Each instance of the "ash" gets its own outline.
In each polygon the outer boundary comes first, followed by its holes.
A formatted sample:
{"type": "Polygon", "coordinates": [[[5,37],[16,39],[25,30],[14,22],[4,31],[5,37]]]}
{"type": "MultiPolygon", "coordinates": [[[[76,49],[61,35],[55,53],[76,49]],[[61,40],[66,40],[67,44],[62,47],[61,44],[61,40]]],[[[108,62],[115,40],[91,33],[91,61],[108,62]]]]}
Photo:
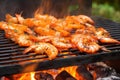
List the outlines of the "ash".
{"type": "Polygon", "coordinates": [[[98,80],[120,80],[120,77],[119,77],[112,75],[107,77],[95,79],[98,80]]]}
{"type": "Polygon", "coordinates": [[[94,63],[89,65],[89,66],[91,73],[94,72],[98,75],[96,75],[96,80],[120,80],[120,74],[115,71],[115,69],[114,69],[109,66],[108,66],[103,62],[97,62],[99,63],[94,63]]]}

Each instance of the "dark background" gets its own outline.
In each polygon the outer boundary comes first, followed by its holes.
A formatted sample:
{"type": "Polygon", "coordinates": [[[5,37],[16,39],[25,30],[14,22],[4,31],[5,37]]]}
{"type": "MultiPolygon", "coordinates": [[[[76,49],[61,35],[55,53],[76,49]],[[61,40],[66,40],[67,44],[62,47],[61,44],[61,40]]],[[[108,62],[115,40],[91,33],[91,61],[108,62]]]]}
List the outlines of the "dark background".
{"type": "Polygon", "coordinates": [[[14,16],[17,12],[18,14],[22,13],[22,16],[27,17],[25,18],[29,17],[33,17],[35,11],[40,7],[44,8],[43,9],[42,13],[40,14],[47,14],[45,13],[53,15],[56,17],[63,17],[67,15],[71,15],[75,14],[73,15],[84,14],[90,16],[92,14],[94,16],[100,16],[106,18],[107,18],[116,22],[120,22],[120,7],[119,9],[120,0],[0,0],[0,20],[4,20],[5,19],[5,15],[8,13],[14,16]]]}
{"type": "Polygon", "coordinates": [[[81,14],[89,15],[91,14],[92,0],[0,0],[0,20],[4,20],[5,19],[5,15],[9,13],[10,14],[14,16],[16,14],[22,14],[23,17],[33,17],[34,14],[37,9],[38,9],[39,7],[42,12],[39,14],[48,14],[52,15],[56,17],[65,17],[67,15],[74,15],[72,14],[76,15],[81,14]],[[41,8],[42,6],[42,10],[41,8]]]}

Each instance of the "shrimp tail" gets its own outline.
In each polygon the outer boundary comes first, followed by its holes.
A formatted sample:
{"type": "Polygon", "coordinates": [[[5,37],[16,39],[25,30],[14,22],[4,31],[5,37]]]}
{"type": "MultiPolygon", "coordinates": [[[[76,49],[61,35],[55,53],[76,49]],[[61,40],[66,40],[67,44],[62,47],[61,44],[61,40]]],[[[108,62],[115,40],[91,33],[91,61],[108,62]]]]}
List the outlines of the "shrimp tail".
{"type": "Polygon", "coordinates": [[[112,38],[101,38],[98,40],[102,43],[113,43],[120,44],[120,41],[117,40],[112,38]]]}
{"type": "Polygon", "coordinates": [[[108,50],[106,47],[102,46],[101,45],[100,49],[107,52],[111,52],[111,50],[108,50]]]}
{"type": "Polygon", "coordinates": [[[47,55],[49,58],[51,60],[55,58],[56,58],[57,54],[58,56],[58,51],[56,47],[48,43],[37,43],[39,44],[35,44],[25,49],[23,52],[25,54],[32,51],[35,53],[40,54],[45,54],[43,53],[47,54],[47,55]]]}

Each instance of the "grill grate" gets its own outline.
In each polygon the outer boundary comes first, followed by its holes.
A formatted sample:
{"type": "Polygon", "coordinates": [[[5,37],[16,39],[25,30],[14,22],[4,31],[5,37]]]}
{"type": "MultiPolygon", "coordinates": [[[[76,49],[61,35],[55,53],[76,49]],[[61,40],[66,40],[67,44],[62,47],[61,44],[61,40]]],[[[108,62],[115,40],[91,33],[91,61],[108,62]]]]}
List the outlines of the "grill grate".
{"type": "MultiPolygon", "coordinates": [[[[120,56],[120,45],[116,44],[107,45],[107,44],[103,46],[108,47],[106,48],[110,50],[113,51],[108,53],[110,54],[106,54],[109,52],[100,51],[98,54],[88,55],[84,54],[86,53],[80,53],[79,51],[72,49],[69,50],[69,52],[69,54],[59,54],[55,60],[48,60],[48,57],[46,55],[42,55],[33,53],[23,55],[22,52],[25,48],[19,46],[10,40],[4,37],[4,31],[0,31],[0,72],[0,76],[7,75],[15,74],[20,73],[35,71],[42,70],[50,69],[54,68],[58,68],[67,66],[78,65],[88,63],[94,62],[107,60],[111,59],[118,59],[120,56]],[[64,55],[67,58],[63,58],[64,55]],[[115,57],[113,58],[113,56],[117,56],[115,57]],[[43,60],[44,58],[44,62],[43,60]],[[106,58],[107,57],[109,58],[106,58]],[[62,65],[59,65],[60,64],[62,65]]],[[[108,30],[111,33],[112,37],[118,40],[120,40],[120,24],[113,22],[109,20],[107,20],[100,18],[93,18],[97,26],[101,26],[108,30]]],[[[68,51],[62,51],[64,52],[68,52],[68,51]]]]}

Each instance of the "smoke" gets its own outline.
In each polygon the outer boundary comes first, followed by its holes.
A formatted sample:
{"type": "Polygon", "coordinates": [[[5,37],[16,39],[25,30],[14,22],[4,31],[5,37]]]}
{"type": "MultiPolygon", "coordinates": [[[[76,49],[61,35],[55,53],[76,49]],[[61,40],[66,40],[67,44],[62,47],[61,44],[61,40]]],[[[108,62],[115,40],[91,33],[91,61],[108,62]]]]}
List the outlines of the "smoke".
{"type": "Polygon", "coordinates": [[[91,11],[92,0],[0,0],[0,20],[4,20],[5,19],[5,15],[9,13],[10,14],[13,16],[17,13],[18,14],[22,13],[22,16],[26,18],[31,17],[33,17],[35,13],[44,14],[48,14],[54,16],[58,18],[62,18],[68,15],[77,15],[81,14],[90,15],[91,11]],[[78,5],[78,8],[77,9],[72,11],[71,13],[69,9],[71,5],[72,6],[75,6],[73,5],[78,5]]]}

